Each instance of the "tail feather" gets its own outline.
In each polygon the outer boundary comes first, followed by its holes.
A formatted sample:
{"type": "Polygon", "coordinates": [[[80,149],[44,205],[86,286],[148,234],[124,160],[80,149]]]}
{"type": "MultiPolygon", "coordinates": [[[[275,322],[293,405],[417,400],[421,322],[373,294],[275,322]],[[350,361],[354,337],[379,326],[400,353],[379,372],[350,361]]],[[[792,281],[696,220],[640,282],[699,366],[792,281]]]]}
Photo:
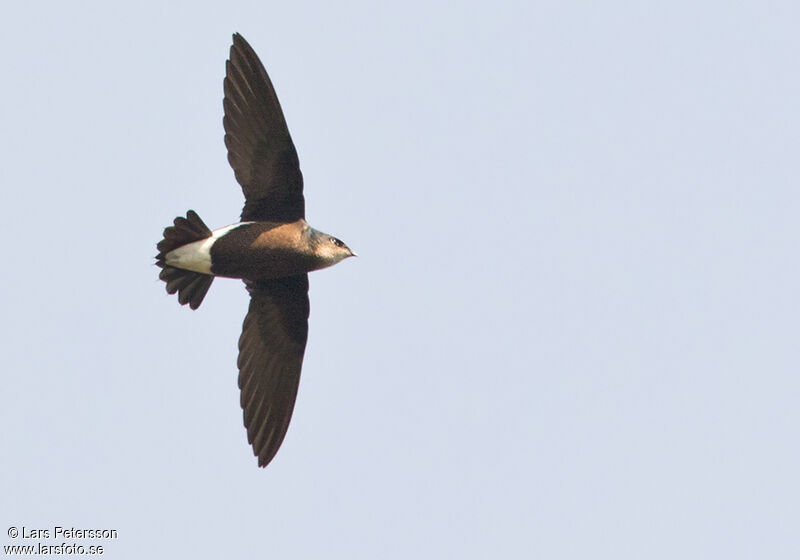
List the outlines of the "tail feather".
{"type": "Polygon", "coordinates": [[[188,210],[186,218],[178,216],[174,221],[174,225],[165,228],[162,240],[157,244],[158,254],[156,258],[156,265],[162,269],[158,277],[166,283],[166,289],[169,294],[178,293],[178,300],[181,305],[189,304],[191,309],[197,309],[202,302],[213,281],[213,276],[166,265],[166,254],[175,249],[184,245],[210,237],[212,232],[193,210],[188,210]]]}
{"type": "Polygon", "coordinates": [[[179,291],[179,301],[182,305],[189,304],[191,309],[197,309],[202,302],[213,281],[213,276],[202,274],[197,274],[195,278],[182,290],[179,291]]]}
{"type": "Polygon", "coordinates": [[[176,217],[174,221],[174,225],[165,228],[163,235],[165,237],[156,245],[159,252],[158,258],[163,258],[163,255],[179,247],[195,241],[205,239],[211,236],[212,232],[193,210],[188,210],[186,218],[176,217]]]}

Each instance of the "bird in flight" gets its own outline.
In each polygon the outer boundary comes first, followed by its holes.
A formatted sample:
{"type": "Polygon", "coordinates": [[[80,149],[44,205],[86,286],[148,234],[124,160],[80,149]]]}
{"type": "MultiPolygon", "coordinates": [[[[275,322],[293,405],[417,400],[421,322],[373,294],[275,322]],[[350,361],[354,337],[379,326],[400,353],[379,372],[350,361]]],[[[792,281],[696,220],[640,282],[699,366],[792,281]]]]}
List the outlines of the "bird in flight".
{"type": "Polygon", "coordinates": [[[238,381],[247,436],[261,468],[268,465],[277,452],[286,434],[295,404],[308,330],[308,272],[331,266],[355,254],[339,239],[314,229],[306,222],[303,183],[297,154],[289,133],[281,107],[269,77],[257,55],[244,38],[237,33],[233,37],[224,83],[224,126],[228,160],[244,193],[245,203],[239,222],[211,231],[192,209],[164,230],[163,238],[157,245],[156,263],[169,295],[177,292],[179,303],[198,309],[215,277],[242,279],[251,297],[239,342],[238,381]]]}

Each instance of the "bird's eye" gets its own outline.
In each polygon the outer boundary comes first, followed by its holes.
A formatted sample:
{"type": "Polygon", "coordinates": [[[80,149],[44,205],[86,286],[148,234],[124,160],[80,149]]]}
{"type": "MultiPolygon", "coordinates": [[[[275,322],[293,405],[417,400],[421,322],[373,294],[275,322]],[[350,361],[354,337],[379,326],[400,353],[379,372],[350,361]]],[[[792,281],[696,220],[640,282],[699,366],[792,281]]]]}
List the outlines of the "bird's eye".
{"type": "Polygon", "coordinates": [[[337,247],[341,247],[345,244],[343,242],[336,238],[331,238],[331,242],[335,244],[337,247]]]}

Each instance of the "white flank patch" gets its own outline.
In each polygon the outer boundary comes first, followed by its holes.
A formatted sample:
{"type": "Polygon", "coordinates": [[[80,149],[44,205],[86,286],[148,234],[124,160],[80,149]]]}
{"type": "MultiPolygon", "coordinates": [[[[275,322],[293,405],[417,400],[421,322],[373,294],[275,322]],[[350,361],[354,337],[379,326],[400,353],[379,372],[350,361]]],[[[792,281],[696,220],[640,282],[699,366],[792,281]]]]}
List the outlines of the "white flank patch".
{"type": "Polygon", "coordinates": [[[213,231],[211,237],[184,245],[169,252],[165,255],[165,260],[167,265],[204,274],[211,274],[211,259],[210,252],[211,248],[216,241],[232,230],[243,225],[252,223],[254,222],[240,222],[213,231]]]}

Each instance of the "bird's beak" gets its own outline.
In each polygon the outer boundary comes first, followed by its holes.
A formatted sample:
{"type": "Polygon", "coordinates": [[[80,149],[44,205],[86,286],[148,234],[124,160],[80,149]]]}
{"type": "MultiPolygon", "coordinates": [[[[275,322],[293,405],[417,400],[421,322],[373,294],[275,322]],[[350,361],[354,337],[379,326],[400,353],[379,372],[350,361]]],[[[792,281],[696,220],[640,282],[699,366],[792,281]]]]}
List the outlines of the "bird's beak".
{"type": "Polygon", "coordinates": [[[349,252],[350,252],[350,256],[357,257],[358,257],[358,256],[355,252],[348,248],[349,252]]]}

